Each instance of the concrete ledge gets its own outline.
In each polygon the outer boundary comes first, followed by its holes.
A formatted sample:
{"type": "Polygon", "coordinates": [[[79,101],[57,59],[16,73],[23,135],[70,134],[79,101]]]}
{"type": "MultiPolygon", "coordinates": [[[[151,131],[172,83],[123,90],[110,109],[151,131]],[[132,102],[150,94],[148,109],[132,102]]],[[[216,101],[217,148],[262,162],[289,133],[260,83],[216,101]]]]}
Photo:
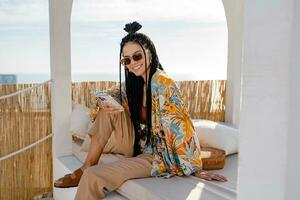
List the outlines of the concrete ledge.
{"type": "MultiPolygon", "coordinates": [[[[217,200],[232,200],[236,199],[237,165],[237,154],[235,154],[227,157],[224,169],[215,171],[222,174],[228,178],[228,182],[223,183],[214,181],[206,181],[192,176],[190,177],[174,177],[169,179],[159,178],[152,178],[134,179],[126,181],[117,191],[112,193],[105,198],[108,199],[125,199],[124,197],[135,200],[143,199],[147,200],[164,199],[199,199],[208,200],[212,199],[217,200]]],[[[61,157],[58,159],[65,168],[69,169],[69,173],[81,166],[81,162],[73,155],[61,157]]],[[[74,199],[77,188],[69,189],[59,189],[55,188],[56,194],[60,196],[54,199],[62,200],[69,199],[74,199]]]]}

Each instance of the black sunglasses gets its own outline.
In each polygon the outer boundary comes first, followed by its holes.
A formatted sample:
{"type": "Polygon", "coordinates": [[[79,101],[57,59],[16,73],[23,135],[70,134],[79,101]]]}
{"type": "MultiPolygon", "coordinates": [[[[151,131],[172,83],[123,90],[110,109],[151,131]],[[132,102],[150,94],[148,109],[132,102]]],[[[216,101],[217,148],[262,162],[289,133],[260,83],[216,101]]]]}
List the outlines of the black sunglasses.
{"type": "MultiPolygon", "coordinates": [[[[121,64],[125,66],[130,64],[131,62],[131,58],[129,57],[125,57],[121,59],[120,62],[121,64]]],[[[139,52],[140,53],[136,53],[132,55],[132,58],[134,61],[138,61],[142,59],[143,58],[143,54],[139,52]]]]}

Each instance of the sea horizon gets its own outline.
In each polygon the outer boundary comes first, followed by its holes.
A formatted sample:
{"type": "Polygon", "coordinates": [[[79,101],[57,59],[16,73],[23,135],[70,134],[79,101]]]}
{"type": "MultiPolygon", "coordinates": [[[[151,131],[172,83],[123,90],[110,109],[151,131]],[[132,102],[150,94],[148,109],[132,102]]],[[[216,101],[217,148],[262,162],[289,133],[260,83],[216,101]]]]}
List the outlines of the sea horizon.
{"type": "MultiPolygon", "coordinates": [[[[97,81],[119,81],[119,75],[116,73],[75,73],[73,74],[72,75],[72,82],[97,81]]],[[[1,73],[0,76],[3,75],[15,75],[16,77],[16,83],[41,83],[51,79],[50,77],[50,73],[1,73]]],[[[226,80],[226,78],[223,73],[215,73],[211,75],[207,75],[207,74],[202,76],[198,74],[192,74],[172,73],[168,73],[172,79],[176,81],[193,80],[226,80]]],[[[122,73],[122,75],[122,81],[124,78],[122,73]]]]}

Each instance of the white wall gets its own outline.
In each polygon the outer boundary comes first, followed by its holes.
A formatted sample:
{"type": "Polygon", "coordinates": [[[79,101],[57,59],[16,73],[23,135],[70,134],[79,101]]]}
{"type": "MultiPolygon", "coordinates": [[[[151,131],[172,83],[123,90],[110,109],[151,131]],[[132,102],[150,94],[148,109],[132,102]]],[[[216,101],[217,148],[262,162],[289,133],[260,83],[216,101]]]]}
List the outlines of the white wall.
{"type": "Polygon", "coordinates": [[[300,139],[299,122],[300,116],[299,118],[300,108],[299,104],[300,100],[300,56],[299,58],[300,52],[300,2],[296,0],[294,2],[294,21],[293,25],[292,54],[289,82],[289,95],[290,99],[289,104],[289,125],[287,145],[287,169],[286,174],[287,178],[286,187],[286,195],[285,199],[292,200],[299,200],[300,198],[299,179],[300,181],[300,147],[299,143],[300,139]]]}
{"type": "Polygon", "coordinates": [[[53,81],[51,84],[51,103],[52,125],[52,130],[53,136],[52,141],[53,171],[54,179],[58,178],[57,161],[56,157],[71,154],[72,150],[72,143],[71,134],[69,133],[70,121],[70,116],[72,107],[71,88],[71,68],[70,45],[70,17],[72,4],[72,0],[49,0],[50,38],[50,56],[51,74],[51,78],[53,81]]]}
{"type": "Polygon", "coordinates": [[[238,199],[247,200],[271,199],[274,200],[285,199],[286,170],[288,164],[286,160],[287,152],[287,139],[289,136],[289,129],[290,125],[289,118],[290,100],[289,96],[290,86],[290,73],[292,36],[293,16],[293,0],[274,0],[270,1],[252,0],[244,0],[243,40],[244,38],[243,48],[242,77],[242,100],[240,118],[240,140],[238,190],[238,199]]]}
{"type": "Polygon", "coordinates": [[[223,0],[224,7],[227,21],[228,33],[228,55],[227,74],[226,97],[226,104],[225,121],[233,124],[239,127],[240,100],[241,80],[241,73],[242,51],[242,28],[243,6],[243,1],[237,0],[223,0]]]}

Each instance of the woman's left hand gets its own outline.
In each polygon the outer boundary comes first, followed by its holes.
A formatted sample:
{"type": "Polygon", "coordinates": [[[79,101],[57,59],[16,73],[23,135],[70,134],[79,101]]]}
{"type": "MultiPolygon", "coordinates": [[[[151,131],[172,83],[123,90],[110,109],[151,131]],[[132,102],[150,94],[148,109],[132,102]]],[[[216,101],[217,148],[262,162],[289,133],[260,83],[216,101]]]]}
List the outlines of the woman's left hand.
{"type": "Polygon", "coordinates": [[[223,182],[227,181],[227,178],[223,176],[213,172],[205,171],[200,171],[202,172],[197,172],[193,175],[195,176],[209,181],[214,180],[223,182]]]}

